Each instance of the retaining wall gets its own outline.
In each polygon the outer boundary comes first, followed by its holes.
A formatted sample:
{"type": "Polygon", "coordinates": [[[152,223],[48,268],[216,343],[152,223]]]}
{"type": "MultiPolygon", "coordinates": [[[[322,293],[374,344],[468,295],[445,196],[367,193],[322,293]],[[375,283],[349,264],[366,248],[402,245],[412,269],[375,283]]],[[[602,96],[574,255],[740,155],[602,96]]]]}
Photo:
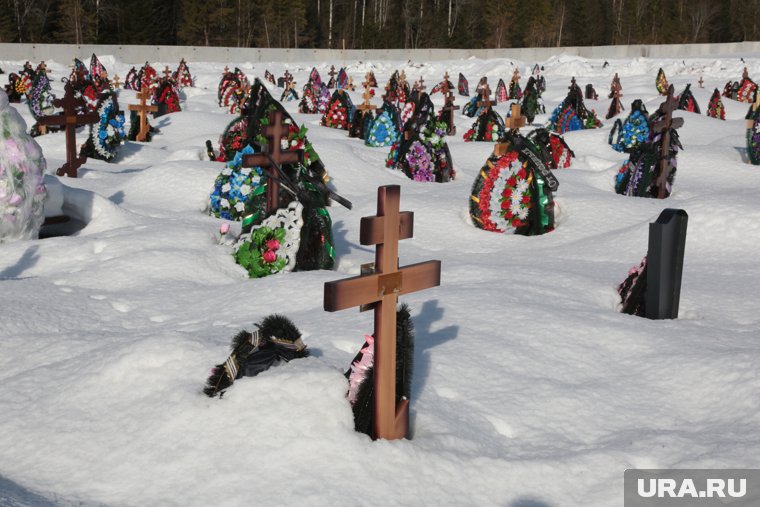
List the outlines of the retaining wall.
{"type": "Polygon", "coordinates": [[[544,61],[555,55],[566,54],[599,59],[617,59],[643,57],[674,58],[722,56],[727,55],[760,56],[760,42],[742,42],[738,43],[706,44],[652,45],[604,46],[545,48],[476,49],[354,50],[259,48],[242,48],[187,46],[28,44],[0,43],[0,60],[29,60],[34,62],[45,60],[69,62],[74,56],[86,61],[92,53],[99,55],[113,55],[124,63],[141,64],[145,62],[175,62],[183,58],[190,62],[308,62],[369,61],[382,60],[422,62],[465,59],[473,56],[480,59],[507,58],[525,61],[544,61]]]}

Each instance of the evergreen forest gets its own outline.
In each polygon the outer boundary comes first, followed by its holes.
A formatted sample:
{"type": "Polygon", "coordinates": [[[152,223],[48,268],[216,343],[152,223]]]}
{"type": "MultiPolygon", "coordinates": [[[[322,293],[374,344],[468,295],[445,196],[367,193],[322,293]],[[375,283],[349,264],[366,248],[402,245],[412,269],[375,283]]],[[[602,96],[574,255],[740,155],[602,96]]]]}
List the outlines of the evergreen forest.
{"type": "Polygon", "coordinates": [[[730,42],[760,39],[760,0],[370,0],[0,0],[0,42],[95,44],[129,44],[258,47],[375,49],[392,48],[498,48],[718,42],[730,42]]]}

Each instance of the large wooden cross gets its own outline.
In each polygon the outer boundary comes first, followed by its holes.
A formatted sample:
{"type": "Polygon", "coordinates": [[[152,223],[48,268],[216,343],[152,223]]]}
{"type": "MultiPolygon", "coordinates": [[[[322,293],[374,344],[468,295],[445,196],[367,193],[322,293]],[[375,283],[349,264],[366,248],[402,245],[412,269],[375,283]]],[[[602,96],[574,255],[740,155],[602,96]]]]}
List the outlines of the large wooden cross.
{"type": "Polygon", "coordinates": [[[671,84],[668,89],[667,97],[658,109],[664,114],[653,126],[653,131],[657,133],[662,133],[660,144],[660,160],[659,164],[660,168],[657,178],[658,194],[658,198],[663,199],[667,197],[667,178],[672,168],[672,162],[669,157],[670,137],[670,131],[681,127],[684,123],[683,118],[673,118],[672,114],[678,107],[678,100],[674,95],[674,86],[671,84]]]}
{"type": "Polygon", "coordinates": [[[120,78],[117,73],[113,78],[112,82],[113,86],[117,91],[120,87],[121,85],[120,78]]]}
{"type": "Polygon", "coordinates": [[[303,149],[293,150],[282,150],[281,140],[288,137],[288,125],[284,123],[282,110],[275,110],[269,114],[269,124],[261,129],[263,136],[267,139],[266,152],[243,155],[242,167],[262,167],[267,174],[266,203],[267,214],[279,209],[279,194],[281,175],[280,170],[281,164],[293,164],[303,162],[304,153],[303,149]]]}
{"type": "Polygon", "coordinates": [[[521,107],[519,103],[513,103],[511,106],[511,115],[505,119],[505,126],[511,130],[515,133],[520,128],[526,125],[526,118],[521,115],[521,107]]]}
{"type": "Polygon", "coordinates": [[[146,89],[137,93],[136,96],[140,101],[140,105],[134,104],[128,104],[128,110],[138,112],[140,120],[140,126],[138,134],[136,136],[136,141],[141,142],[145,142],[150,128],[147,118],[147,112],[158,112],[158,106],[154,105],[147,105],[146,102],[152,96],[146,89]]]}
{"type": "Polygon", "coordinates": [[[487,82],[483,86],[480,91],[481,96],[481,100],[477,102],[477,107],[484,107],[482,114],[487,112],[491,107],[491,106],[496,105],[496,102],[490,100],[490,88],[487,82]]]}
{"type": "Polygon", "coordinates": [[[398,268],[398,241],[413,236],[413,212],[399,212],[400,194],[400,185],[378,187],[377,216],[362,217],[360,229],[360,244],[365,245],[376,245],[375,273],[324,283],[324,310],[332,312],[362,305],[374,304],[374,335],[375,341],[374,364],[374,391],[373,438],[394,439],[407,437],[409,401],[405,399],[396,404],[396,311],[399,296],[440,285],[441,260],[433,260],[398,268]]]}
{"type": "Polygon", "coordinates": [[[77,178],[77,170],[87,160],[87,156],[78,156],[76,144],[76,127],[82,125],[96,123],[100,118],[98,113],[93,112],[77,114],[77,110],[86,107],[86,102],[83,97],[76,97],[72,81],[67,81],[65,85],[65,94],[63,99],[54,99],[53,106],[63,109],[63,113],[39,118],[38,123],[45,126],[50,125],[62,126],[65,130],[67,162],[56,171],[57,175],[77,178]]]}

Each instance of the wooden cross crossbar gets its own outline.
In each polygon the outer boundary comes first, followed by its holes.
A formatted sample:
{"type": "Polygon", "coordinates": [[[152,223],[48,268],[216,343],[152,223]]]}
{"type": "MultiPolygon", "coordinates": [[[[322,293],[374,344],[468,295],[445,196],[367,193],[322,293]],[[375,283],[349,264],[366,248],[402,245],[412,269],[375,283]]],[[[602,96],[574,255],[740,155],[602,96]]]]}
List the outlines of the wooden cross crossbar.
{"type": "Polygon", "coordinates": [[[170,68],[166,65],[164,70],[163,71],[164,76],[167,80],[169,78],[172,72],[170,68]]]}
{"type": "Polygon", "coordinates": [[[513,103],[511,106],[511,116],[505,119],[505,126],[511,130],[516,131],[520,128],[526,125],[526,118],[521,115],[521,106],[517,103],[513,103]]]}
{"type": "Polygon", "coordinates": [[[455,105],[454,104],[455,97],[453,93],[448,92],[445,99],[445,105],[441,108],[442,113],[441,118],[446,122],[447,126],[447,135],[455,135],[456,129],[454,122],[454,111],[460,109],[460,107],[455,105]]]}
{"type": "Polygon", "coordinates": [[[276,110],[269,113],[269,124],[262,128],[262,135],[267,139],[266,152],[243,155],[242,167],[261,167],[265,170],[267,177],[266,199],[267,212],[271,213],[279,208],[279,198],[281,167],[284,164],[302,163],[304,159],[304,153],[303,149],[291,150],[282,150],[281,141],[288,136],[288,125],[284,124],[282,110],[276,110]]]}
{"type": "Polygon", "coordinates": [[[139,142],[145,142],[150,128],[147,118],[147,112],[158,112],[158,106],[154,105],[147,105],[146,102],[151,96],[148,91],[141,91],[136,94],[136,98],[140,99],[140,104],[128,104],[128,110],[138,112],[140,120],[140,128],[135,140],[139,142]]]}
{"type": "Polygon", "coordinates": [[[121,85],[120,78],[117,73],[113,78],[112,82],[114,86],[114,88],[118,90],[120,87],[121,85]]]}
{"type": "Polygon", "coordinates": [[[703,88],[703,84],[704,82],[702,76],[700,76],[700,78],[698,82],[700,88],[703,88]]]}
{"type": "Polygon", "coordinates": [[[324,310],[332,312],[362,305],[374,304],[374,332],[375,342],[374,365],[374,383],[375,395],[373,429],[373,438],[394,439],[403,438],[407,435],[409,402],[405,399],[396,404],[396,309],[399,296],[415,292],[440,285],[440,260],[433,260],[398,268],[398,240],[413,237],[413,212],[399,212],[400,194],[400,185],[390,185],[378,187],[377,216],[361,218],[360,241],[361,245],[376,245],[375,270],[373,274],[324,283],[324,310]]]}
{"type": "Polygon", "coordinates": [[[52,105],[63,109],[63,113],[39,118],[38,123],[45,126],[53,125],[65,128],[67,162],[55,172],[60,176],[77,177],[77,169],[88,160],[86,156],[78,156],[76,146],[76,127],[82,125],[98,122],[100,118],[96,111],[77,115],[77,109],[86,107],[86,101],[81,97],[75,97],[75,92],[71,81],[67,81],[65,85],[65,94],[63,99],[55,99],[52,105]]]}

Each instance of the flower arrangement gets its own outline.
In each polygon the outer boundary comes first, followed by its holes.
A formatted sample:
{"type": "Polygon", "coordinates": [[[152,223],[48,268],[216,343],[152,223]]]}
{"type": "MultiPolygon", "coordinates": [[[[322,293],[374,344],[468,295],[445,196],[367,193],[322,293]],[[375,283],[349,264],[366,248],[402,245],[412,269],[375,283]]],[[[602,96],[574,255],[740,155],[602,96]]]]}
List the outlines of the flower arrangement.
{"type": "Polygon", "coordinates": [[[99,117],[99,123],[90,125],[89,137],[82,151],[88,156],[108,161],[113,161],[117,154],[117,150],[127,136],[124,128],[125,122],[124,114],[118,110],[118,104],[114,92],[108,92],[102,96],[96,108],[99,117]]]}
{"type": "Polygon", "coordinates": [[[44,202],[46,194],[44,179],[46,164],[40,147],[26,132],[26,124],[18,112],[9,105],[9,101],[4,93],[0,93],[0,243],[16,239],[36,239],[44,218],[44,202]]]}
{"type": "Polygon", "coordinates": [[[430,182],[435,181],[434,171],[435,171],[434,163],[432,154],[425,147],[420,141],[414,141],[411,145],[405,156],[404,172],[414,181],[430,182]]]}
{"type": "Polygon", "coordinates": [[[751,125],[747,129],[747,146],[749,159],[753,165],[760,165],[760,109],[754,110],[751,107],[747,117],[751,125]]]}
{"type": "Polygon", "coordinates": [[[54,114],[55,109],[52,103],[54,96],[53,97],[49,79],[44,72],[41,72],[35,77],[32,88],[28,96],[28,104],[30,111],[36,120],[43,116],[54,114]]]}
{"type": "Polygon", "coordinates": [[[258,278],[285,271],[292,271],[296,266],[296,257],[300,243],[300,234],[303,223],[302,219],[303,207],[298,201],[292,201],[288,207],[278,210],[276,214],[269,217],[258,226],[254,226],[250,233],[242,235],[234,253],[234,258],[248,273],[251,278],[258,278]]]}
{"type": "Polygon", "coordinates": [[[254,153],[253,149],[248,145],[236,153],[234,159],[230,161],[215,180],[214,187],[209,198],[209,213],[218,218],[236,221],[241,221],[247,218],[253,223],[258,222],[263,216],[266,206],[266,179],[260,167],[246,168],[242,167],[243,156],[254,153]]]}
{"type": "Polygon", "coordinates": [[[553,168],[565,168],[569,167],[571,163],[572,153],[558,135],[550,135],[549,138],[553,163],[553,168]]]}
{"type": "Polygon", "coordinates": [[[321,120],[322,125],[332,128],[347,130],[348,128],[348,113],[345,107],[338,101],[333,101],[330,106],[329,110],[324,115],[321,120]]]}
{"type": "MultiPolygon", "coordinates": [[[[155,92],[152,101],[154,105],[165,105],[166,107],[163,113],[166,114],[181,111],[180,101],[178,92],[174,85],[168,80],[162,80],[162,82],[155,92]]],[[[163,111],[159,110],[159,113],[153,115],[155,116],[159,115],[163,111]]]]}
{"type": "Polygon", "coordinates": [[[391,146],[399,140],[399,133],[389,112],[385,110],[377,116],[370,126],[365,142],[366,146],[379,147],[391,146]]]}
{"type": "Polygon", "coordinates": [[[246,142],[248,119],[246,116],[241,116],[232,121],[226,128],[220,138],[220,153],[217,160],[223,162],[231,160],[235,157],[237,152],[243,148],[246,142]]]}
{"type": "Polygon", "coordinates": [[[721,97],[719,90],[716,88],[713,94],[710,99],[708,106],[707,112],[707,116],[718,119],[725,120],[725,109],[721,97]]]}

